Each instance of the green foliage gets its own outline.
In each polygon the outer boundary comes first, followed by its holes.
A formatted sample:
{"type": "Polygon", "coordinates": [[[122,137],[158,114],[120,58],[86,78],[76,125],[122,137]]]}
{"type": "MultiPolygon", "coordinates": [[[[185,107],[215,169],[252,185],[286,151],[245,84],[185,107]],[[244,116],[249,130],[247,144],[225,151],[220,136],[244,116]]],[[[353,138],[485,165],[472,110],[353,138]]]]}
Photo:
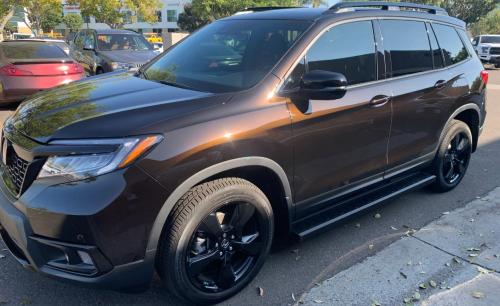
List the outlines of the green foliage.
{"type": "Polygon", "coordinates": [[[55,26],[61,22],[62,16],[62,5],[60,0],[24,0],[23,6],[27,15],[32,30],[36,35],[40,34],[40,30],[44,29],[48,31],[52,30],[55,26]]]}
{"type": "Polygon", "coordinates": [[[205,25],[218,19],[232,15],[247,8],[256,7],[265,7],[276,6],[285,7],[302,6],[309,3],[313,5],[320,5],[325,4],[325,1],[319,0],[310,1],[312,0],[242,0],[238,1],[230,0],[193,0],[191,4],[186,5],[185,12],[180,14],[179,19],[179,25],[182,30],[191,32],[205,25]]]}
{"type": "Polygon", "coordinates": [[[79,5],[81,10],[82,15],[95,17],[98,20],[109,25],[113,28],[119,28],[123,27],[126,11],[130,11],[135,14],[135,17],[140,16],[145,22],[154,23],[158,21],[158,18],[156,13],[162,6],[161,0],[71,0],[70,3],[79,5]]]}
{"type": "Polygon", "coordinates": [[[66,14],[68,15],[64,16],[63,21],[66,26],[70,31],[71,32],[75,32],[79,30],[82,26],[83,25],[83,21],[82,17],[78,14],[66,14]]]}
{"type": "Polygon", "coordinates": [[[495,9],[486,16],[482,18],[476,23],[472,25],[471,30],[473,35],[490,34],[500,34],[500,9],[495,9]]]}

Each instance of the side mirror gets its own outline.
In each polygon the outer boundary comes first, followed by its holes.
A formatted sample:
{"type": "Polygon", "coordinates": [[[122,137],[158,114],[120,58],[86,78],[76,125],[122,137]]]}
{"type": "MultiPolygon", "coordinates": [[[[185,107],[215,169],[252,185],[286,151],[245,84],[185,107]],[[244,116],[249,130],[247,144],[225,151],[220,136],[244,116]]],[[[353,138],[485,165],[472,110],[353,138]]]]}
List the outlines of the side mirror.
{"type": "Polygon", "coordinates": [[[290,98],[299,109],[305,113],[309,108],[309,100],[333,100],[343,98],[346,92],[348,84],[346,77],[343,74],[339,73],[321,70],[313,70],[303,76],[299,88],[280,92],[280,95],[290,98]]]}
{"type": "Polygon", "coordinates": [[[85,43],[83,47],[84,50],[91,51],[95,51],[95,47],[93,43],[89,42],[85,42],[85,43]]]}

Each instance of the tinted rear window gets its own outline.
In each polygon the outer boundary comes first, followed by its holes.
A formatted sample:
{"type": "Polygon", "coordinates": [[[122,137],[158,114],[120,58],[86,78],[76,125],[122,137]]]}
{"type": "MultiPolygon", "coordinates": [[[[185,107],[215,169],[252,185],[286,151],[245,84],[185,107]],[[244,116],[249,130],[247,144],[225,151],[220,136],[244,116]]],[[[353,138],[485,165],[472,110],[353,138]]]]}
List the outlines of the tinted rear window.
{"type": "Polygon", "coordinates": [[[421,72],[433,69],[433,63],[430,45],[425,24],[424,22],[412,21],[390,20],[382,20],[381,23],[382,34],[384,39],[384,47],[390,52],[392,64],[393,77],[421,72]]]}
{"type": "Polygon", "coordinates": [[[437,24],[433,24],[432,27],[433,27],[438,40],[438,42],[443,52],[445,60],[447,66],[455,64],[460,62],[468,58],[469,54],[457,32],[453,27],[437,24]]]}
{"type": "Polygon", "coordinates": [[[47,59],[66,58],[67,56],[65,52],[60,48],[54,45],[49,44],[45,43],[29,42],[17,42],[15,43],[8,43],[0,45],[0,49],[4,56],[9,59],[47,59]]]}

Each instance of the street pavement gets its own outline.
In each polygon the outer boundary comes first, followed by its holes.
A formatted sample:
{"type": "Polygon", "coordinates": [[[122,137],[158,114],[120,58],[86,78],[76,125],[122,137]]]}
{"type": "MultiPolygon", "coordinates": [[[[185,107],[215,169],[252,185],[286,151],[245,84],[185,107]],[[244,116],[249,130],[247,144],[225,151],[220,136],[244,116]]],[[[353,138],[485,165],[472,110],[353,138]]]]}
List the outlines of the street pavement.
{"type": "MultiPolygon", "coordinates": [[[[401,238],[409,228],[417,230],[441,217],[444,212],[450,212],[463,207],[478,196],[483,196],[500,186],[500,119],[500,71],[491,71],[488,98],[488,118],[485,130],[481,138],[478,151],[473,157],[468,173],[458,189],[446,194],[436,194],[425,189],[403,195],[342,224],[302,242],[293,243],[285,247],[275,248],[258,276],[245,290],[221,305],[293,305],[306,292],[314,288],[316,284],[328,279],[374,255],[401,238]],[[262,289],[263,295],[259,294],[258,287],[262,289]],[[374,218],[374,214],[379,214],[381,218],[374,218]]],[[[158,280],[154,281],[151,289],[145,293],[134,295],[84,288],[59,282],[22,269],[6,252],[2,252],[3,246],[0,241],[0,253],[7,257],[0,260],[0,305],[3,301],[10,305],[28,304],[36,305],[182,305],[178,300],[164,291],[158,280]]],[[[0,114],[1,119],[9,114],[9,110],[2,110],[0,114]]],[[[414,259],[423,263],[425,259],[414,259]]],[[[353,281],[352,289],[358,285],[353,281]]]]}

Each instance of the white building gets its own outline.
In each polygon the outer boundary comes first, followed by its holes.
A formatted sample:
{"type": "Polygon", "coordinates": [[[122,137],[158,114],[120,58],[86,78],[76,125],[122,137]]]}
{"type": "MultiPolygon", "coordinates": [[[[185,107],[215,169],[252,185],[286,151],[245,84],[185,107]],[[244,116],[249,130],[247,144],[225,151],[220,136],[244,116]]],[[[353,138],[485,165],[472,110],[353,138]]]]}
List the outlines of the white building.
{"type": "MultiPolygon", "coordinates": [[[[158,33],[175,32],[179,30],[177,23],[179,14],[183,12],[185,4],[190,2],[190,0],[161,0],[162,4],[162,8],[158,10],[157,14],[158,16],[158,22],[152,24],[138,20],[137,22],[132,23],[133,19],[130,14],[126,14],[124,28],[134,30],[145,33],[158,33]]],[[[109,28],[108,24],[101,23],[93,17],[84,18],[85,22],[83,26],[85,28],[98,29],[109,28]]],[[[80,14],[80,9],[78,5],[68,5],[66,0],[62,0],[63,6],[63,13],[64,15],[73,13],[80,14]]],[[[57,27],[58,30],[65,30],[64,24],[57,27]]]]}

